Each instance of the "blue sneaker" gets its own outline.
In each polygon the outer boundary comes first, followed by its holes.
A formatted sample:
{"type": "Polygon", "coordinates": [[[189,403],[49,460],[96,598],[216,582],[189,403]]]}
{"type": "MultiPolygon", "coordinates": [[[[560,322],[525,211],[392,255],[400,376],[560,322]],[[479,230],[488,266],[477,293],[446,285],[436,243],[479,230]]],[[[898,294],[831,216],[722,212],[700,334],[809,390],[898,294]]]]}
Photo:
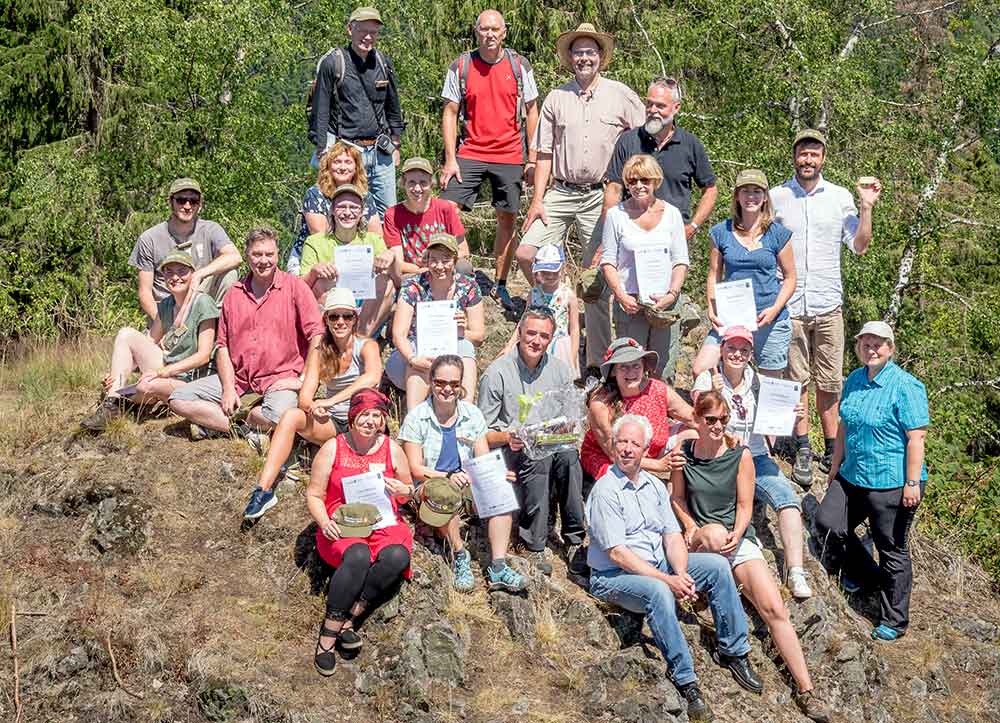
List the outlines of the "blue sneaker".
{"type": "Polygon", "coordinates": [[[904,635],[904,632],[883,624],[881,624],[872,630],[871,635],[872,639],[880,640],[890,642],[897,640],[904,635]]]}
{"type": "Polygon", "coordinates": [[[253,492],[249,502],[244,512],[244,519],[258,519],[277,503],[277,499],[273,490],[265,491],[258,486],[253,492]]]}
{"type": "Polygon", "coordinates": [[[471,567],[471,556],[468,550],[464,549],[455,554],[453,566],[453,586],[456,591],[464,593],[471,592],[474,588],[475,584],[471,567]]]}
{"type": "Polygon", "coordinates": [[[508,592],[515,593],[524,591],[527,587],[527,580],[520,574],[507,564],[504,564],[504,567],[498,572],[493,569],[492,565],[487,569],[488,581],[488,591],[494,591],[502,590],[508,592]]]}

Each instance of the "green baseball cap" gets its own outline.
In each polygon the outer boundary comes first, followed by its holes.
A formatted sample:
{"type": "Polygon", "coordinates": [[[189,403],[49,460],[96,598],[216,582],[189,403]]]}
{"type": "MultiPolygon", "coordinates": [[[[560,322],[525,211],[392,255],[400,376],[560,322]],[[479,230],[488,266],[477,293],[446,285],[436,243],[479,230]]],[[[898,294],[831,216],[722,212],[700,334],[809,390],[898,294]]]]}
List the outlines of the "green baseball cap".
{"type": "Polygon", "coordinates": [[[194,260],[189,252],[178,250],[169,252],[157,265],[157,270],[160,271],[168,264],[173,263],[181,264],[195,270],[194,260]]]}
{"type": "Polygon", "coordinates": [[[348,503],[338,507],[332,516],[340,531],[342,537],[351,538],[367,538],[372,532],[373,526],[383,519],[377,507],[371,504],[363,503],[348,503]]]}
{"type": "Polygon", "coordinates": [[[735,181],[734,190],[738,189],[741,187],[750,185],[759,187],[766,191],[770,188],[765,173],[756,169],[746,169],[739,172],[735,181]]]}
{"type": "Polygon", "coordinates": [[[810,140],[818,142],[826,148],[827,142],[825,135],[819,131],[814,129],[803,129],[796,134],[793,141],[793,149],[795,149],[800,142],[810,140]]]}
{"type": "Polygon", "coordinates": [[[331,203],[335,201],[339,196],[348,193],[356,195],[363,201],[365,197],[365,195],[357,185],[353,184],[342,184],[335,189],[331,198],[331,203]]]}
{"type": "Polygon", "coordinates": [[[198,182],[194,179],[185,177],[186,178],[179,178],[173,181],[169,188],[168,196],[172,197],[174,195],[185,190],[190,190],[202,194],[201,188],[198,182]]]}
{"type": "Polygon", "coordinates": [[[429,526],[437,528],[447,525],[455,515],[461,511],[464,503],[462,492],[458,485],[444,477],[427,479],[418,489],[417,498],[420,504],[418,512],[419,519],[429,526]]]}
{"type": "Polygon", "coordinates": [[[427,159],[420,157],[413,157],[406,160],[402,165],[400,171],[400,176],[401,176],[410,171],[419,170],[427,173],[433,176],[433,168],[431,164],[427,159]]]}
{"type": "Polygon", "coordinates": [[[349,18],[349,22],[359,22],[373,20],[379,22],[380,24],[384,24],[379,11],[373,7],[365,6],[356,8],[351,14],[349,18]]]}
{"type": "Polygon", "coordinates": [[[458,243],[456,238],[451,234],[443,232],[433,233],[429,238],[426,248],[428,250],[434,247],[442,247],[447,249],[453,254],[457,256],[458,252],[458,243]]]}

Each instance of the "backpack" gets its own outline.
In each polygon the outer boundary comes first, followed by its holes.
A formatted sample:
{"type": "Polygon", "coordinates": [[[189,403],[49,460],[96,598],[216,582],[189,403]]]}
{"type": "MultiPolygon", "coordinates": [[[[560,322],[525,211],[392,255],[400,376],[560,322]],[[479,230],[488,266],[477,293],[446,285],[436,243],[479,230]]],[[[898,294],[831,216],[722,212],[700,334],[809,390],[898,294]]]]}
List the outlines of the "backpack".
{"type": "MultiPolygon", "coordinates": [[[[346,68],[346,61],[343,47],[338,46],[330,49],[319,58],[316,67],[313,80],[308,83],[305,98],[305,109],[308,126],[311,130],[314,122],[314,99],[317,83],[317,78],[323,63],[330,55],[334,55],[336,74],[336,81],[335,88],[339,89],[345,76],[346,68]]],[[[373,49],[377,65],[384,78],[390,77],[383,58],[377,49],[373,49]]]]}
{"type": "MultiPolygon", "coordinates": [[[[524,92],[522,58],[517,52],[509,48],[504,48],[504,53],[512,68],[516,82],[517,94],[517,104],[515,116],[516,129],[523,135],[523,122],[526,117],[526,107],[523,96],[524,92]]],[[[457,63],[457,73],[459,84],[459,93],[461,100],[459,104],[459,120],[464,124],[466,117],[466,106],[465,101],[467,90],[467,84],[474,54],[478,56],[478,51],[466,51],[459,56],[457,63]]]]}

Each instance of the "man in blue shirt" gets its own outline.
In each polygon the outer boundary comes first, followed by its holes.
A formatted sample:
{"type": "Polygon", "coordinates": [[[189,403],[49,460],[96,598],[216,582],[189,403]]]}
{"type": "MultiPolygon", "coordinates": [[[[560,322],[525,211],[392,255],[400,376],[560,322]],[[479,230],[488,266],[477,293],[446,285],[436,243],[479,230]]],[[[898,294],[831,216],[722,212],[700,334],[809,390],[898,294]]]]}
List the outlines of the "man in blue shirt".
{"type": "Polygon", "coordinates": [[[746,616],[727,560],[719,554],[688,552],[663,482],[641,469],[641,463],[654,432],[647,418],[636,415],[623,415],[612,427],[615,464],[597,481],[586,503],[589,537],[588,564],[592,567],[590,593],[599,599],[645,616],[655,641],[670,668],[672,679],[687,701],[689,720],[710,720],[713,716],[698,687],[691,654],[676,617],[677,602],[693,601],[699,591],[707,592],[717,631],[717,660],[732,671],[734,678],[745,687],[758,693],[763,685],[746,658],[750,649],[746,616]]]}

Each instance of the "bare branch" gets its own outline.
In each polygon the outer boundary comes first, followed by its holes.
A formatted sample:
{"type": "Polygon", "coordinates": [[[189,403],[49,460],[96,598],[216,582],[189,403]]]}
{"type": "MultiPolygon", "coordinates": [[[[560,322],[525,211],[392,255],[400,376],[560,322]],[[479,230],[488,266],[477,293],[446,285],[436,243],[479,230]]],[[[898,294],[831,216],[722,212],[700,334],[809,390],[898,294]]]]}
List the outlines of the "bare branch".
{"type": "Polygon", "coordinates": [[[130,690],[124,683],[119,673],[115,656],[113,651],[110,632],[106,632],[105,644],[112,664],[112,670],[114,678],[120,688],[127,694],[140,700],[144,698],[143,693],[130,690]]]}
{"type": "Polygon", "coordinates": [[[774,24],[787,49],[793,51],[805,64],[806,60],[804,55],[799,49],[795,43],[788,29],[780,19],[780,18],[775,17],[774,24]]]}
{"type": "Polygon", "coordinates": [[[641,21],[636,7],[635,0],[631,0],[631,8],[633,17],[648,45],[653,50],[659,62],[662,76],[668,76],[663,59],[659,51],[656,47],[641,21]]]}
{"type": "Polygon", "coordinates": [[[960,0],[951,0],[951,1],[936,7],[909,13],[904,13],[888,18],[864,25],[861,29],[863,31],[901,19],[920,16],[934,13],[960,4],[960,0]]]}
{"type": "Polygon", "coordinates": [[[10,613],[9,634],[13,660],[14,694],[14,700],[15,712],[14,723],[18,723],[22,720],[23,708],[23,703],[20,696],[20,668],[18,654],[16,620],[17,616],[16,605],[11,602],[10,613]]]}
{"type": "Polygon", "coordinates": [[[950,384],[933,391],[933,396],[936,396],[944,392],[959,389],[982,387],[987,387],[1000,390],[1000,376],[986,380],[972,380],[950,384]]]}
{"type": "Polygon", "coordinates": [[[881,99],[875,99],[880,103],[894,107],[905,108],[913,108],[925,106],[928,101],[922,101],[914,103],[904,103],[881,99]]]}
{"type": "Polygon", "coordinates": [[[972,310],[972,305],[963,297],[945,286],[933,282],[919,281],[911,281],[906,288],[921,287],[919,286],[934,288],[946,293],[956,299],[967,309],[972,310]]]}
{"type": "Polygon", "coordinates": [[[847,59],[853,51],[864,29],[864,27],[860,20],[855,23],[848,39],[838,55],[838,62],[841,62],[847,59]]]}

